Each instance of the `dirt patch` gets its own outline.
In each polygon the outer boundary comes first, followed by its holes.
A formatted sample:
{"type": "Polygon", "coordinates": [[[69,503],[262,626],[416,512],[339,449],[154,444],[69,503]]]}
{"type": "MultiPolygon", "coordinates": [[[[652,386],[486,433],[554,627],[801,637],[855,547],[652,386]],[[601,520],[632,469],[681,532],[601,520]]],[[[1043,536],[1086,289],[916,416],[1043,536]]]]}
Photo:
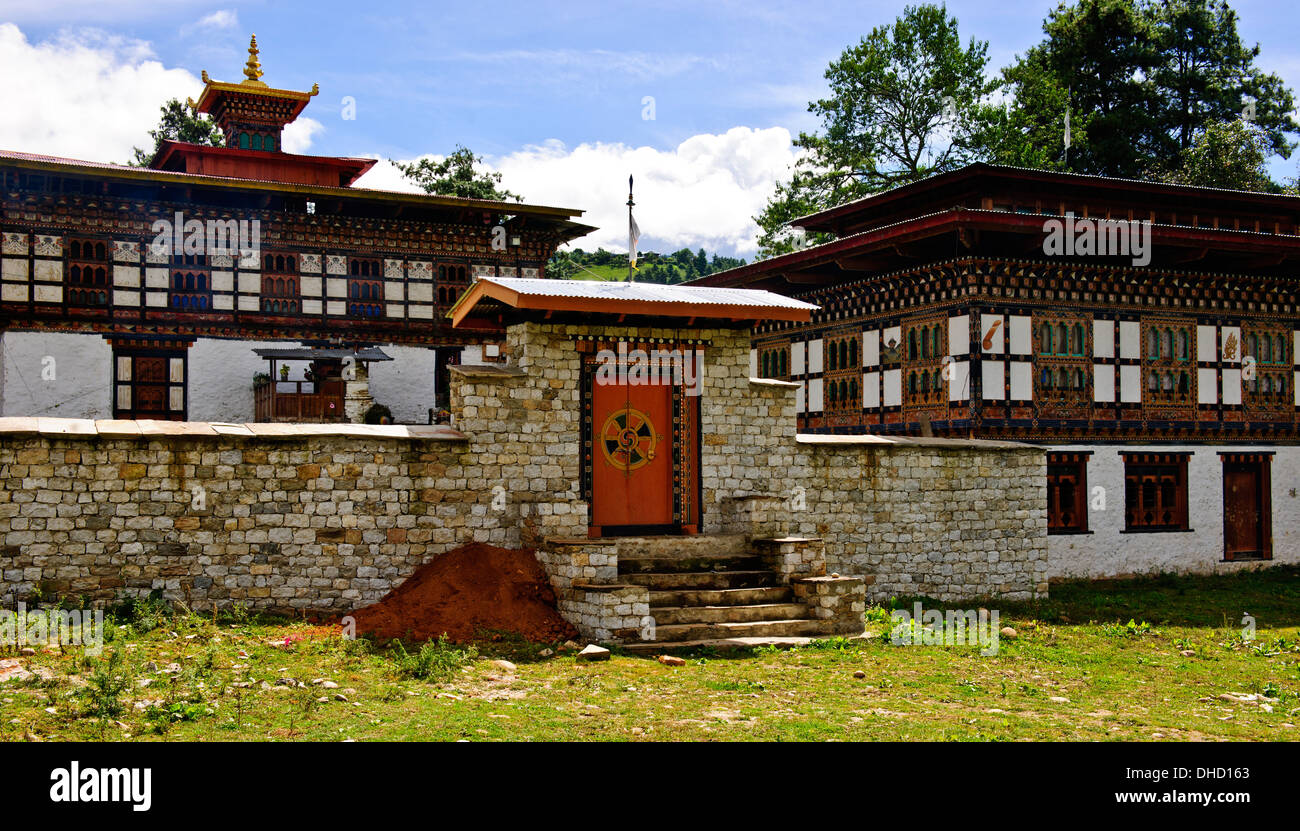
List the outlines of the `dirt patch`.
{"type": "Polygon", "coordinates": [[[510,550],[473,542],[439,556],[419,569],[377,603],[354,612],[358,634],[367,633],[381,639],[396,638],[423,640],[445,634],[453,641],[468,642],[482,629],[513,632],[535,642],[550,642],[576,637],[577,631],[558,614],[553,588],[531,550],[510,550]]]}

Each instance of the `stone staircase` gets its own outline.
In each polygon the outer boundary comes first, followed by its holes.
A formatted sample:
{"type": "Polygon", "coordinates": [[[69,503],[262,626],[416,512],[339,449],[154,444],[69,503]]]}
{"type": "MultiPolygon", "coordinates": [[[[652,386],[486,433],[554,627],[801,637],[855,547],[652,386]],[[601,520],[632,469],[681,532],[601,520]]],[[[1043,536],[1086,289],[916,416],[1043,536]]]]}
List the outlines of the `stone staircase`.
{"type": "Polygon", "coordinates": [[[862,633],[866,578],[825,575],[824,543],[816,538],[752,538],[736,534],[592,539],[547,539],[537,553],[557,592],[559,612],[587,638],[646,649],[703,644],[754,645],[764,643],[799,643],[813,637],[862,633]]]}
{"type": "Polygon", "coordinates": [[[673,538],[638,538],[619,541],[618,569],[621,582],[648,588],[650,614],[654,619],[654,642],[658,644],[748,638],[805,638],[827,633],[825,622],[814,618],[808,604],[796,598],[794,590],[743,537],[701,536],[673,538]]]}

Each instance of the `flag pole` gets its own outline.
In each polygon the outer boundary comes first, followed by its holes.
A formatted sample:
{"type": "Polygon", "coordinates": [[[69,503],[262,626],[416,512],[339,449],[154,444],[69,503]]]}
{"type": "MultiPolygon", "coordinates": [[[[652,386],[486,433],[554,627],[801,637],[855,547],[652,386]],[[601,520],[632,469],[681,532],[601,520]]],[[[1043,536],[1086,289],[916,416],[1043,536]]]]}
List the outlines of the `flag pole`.
{"type": "Polygon", "coordinates": [[[633,196],[633,176],[629,174],[629,194],[627,203],[629,219],[629,232],[628,275],[627,282],[633,282],[633,263],[635,255],[635,249],[636,241],[633,233],[634,221],[632,211],[634,205],[633,196]]]}

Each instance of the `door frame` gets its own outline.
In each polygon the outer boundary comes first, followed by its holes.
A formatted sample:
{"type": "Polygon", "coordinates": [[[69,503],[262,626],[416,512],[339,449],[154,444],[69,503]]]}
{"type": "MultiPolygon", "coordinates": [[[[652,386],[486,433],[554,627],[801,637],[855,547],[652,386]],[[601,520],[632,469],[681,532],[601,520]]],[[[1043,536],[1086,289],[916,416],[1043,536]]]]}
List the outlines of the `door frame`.
{"type": "Polygon", "coordinates": [[[1266,561],[1273,559],[1271,509],[1272,498],[1271,487],[1271,460],[1274,452],[1257,452],[1243,453],[1219,452],[1222,464],[1223,540],[1223,561],[1228,562],[1266,561]],[[1229,500],[1227,479],[1230,470],[1252,472],[1256,478],[1256,508],[1258,521],[1259,554],[1243,556],[1228,549],[1229,500]]]}
{"type": "Polygon", "coordinates": [[[681,385],[673,385],[670,398],[672,459],[673,517],[671,523],[647,525],[598,526],[594,524],[593,480],[594,466],[599,460],[595,440],[594,393],[598,352],[603,349],[617,350],[619,342],[627,343],[627,349],[703,349],[701,341],[667,342],[633,337],[580,338],[576,345],[581,358],[581,493],[589,508],[589,537],[696,534],[700,529],[703,492],[699,461],[701,457],[700,412],[700,396],[688,396],[681,385]]]}

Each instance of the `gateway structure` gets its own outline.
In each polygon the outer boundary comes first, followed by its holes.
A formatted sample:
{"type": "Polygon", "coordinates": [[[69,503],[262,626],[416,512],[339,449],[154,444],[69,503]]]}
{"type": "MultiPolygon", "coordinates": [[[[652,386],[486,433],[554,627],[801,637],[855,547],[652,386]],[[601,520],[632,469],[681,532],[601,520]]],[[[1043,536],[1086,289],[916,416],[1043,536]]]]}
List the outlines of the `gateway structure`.
{"type": "Polygon", "coordinates": [[[765,322],[752,329],[754,374],[797,383],[799,430],[817,434],[966,436],[1050,444],[1046,475],[1052,576],[1105,576],[1158,571],[1211,571],[1244,563],[1300,561],[1300,414],[1300,322],[1295,271],[1300,253],[1300,198],[1140,182],[978,164],[803,218],[795,223],[806,231],[830,234],[833,241],[700,279],[698,285],[765,287],[819,305],[809,323],[765,322]]]}

